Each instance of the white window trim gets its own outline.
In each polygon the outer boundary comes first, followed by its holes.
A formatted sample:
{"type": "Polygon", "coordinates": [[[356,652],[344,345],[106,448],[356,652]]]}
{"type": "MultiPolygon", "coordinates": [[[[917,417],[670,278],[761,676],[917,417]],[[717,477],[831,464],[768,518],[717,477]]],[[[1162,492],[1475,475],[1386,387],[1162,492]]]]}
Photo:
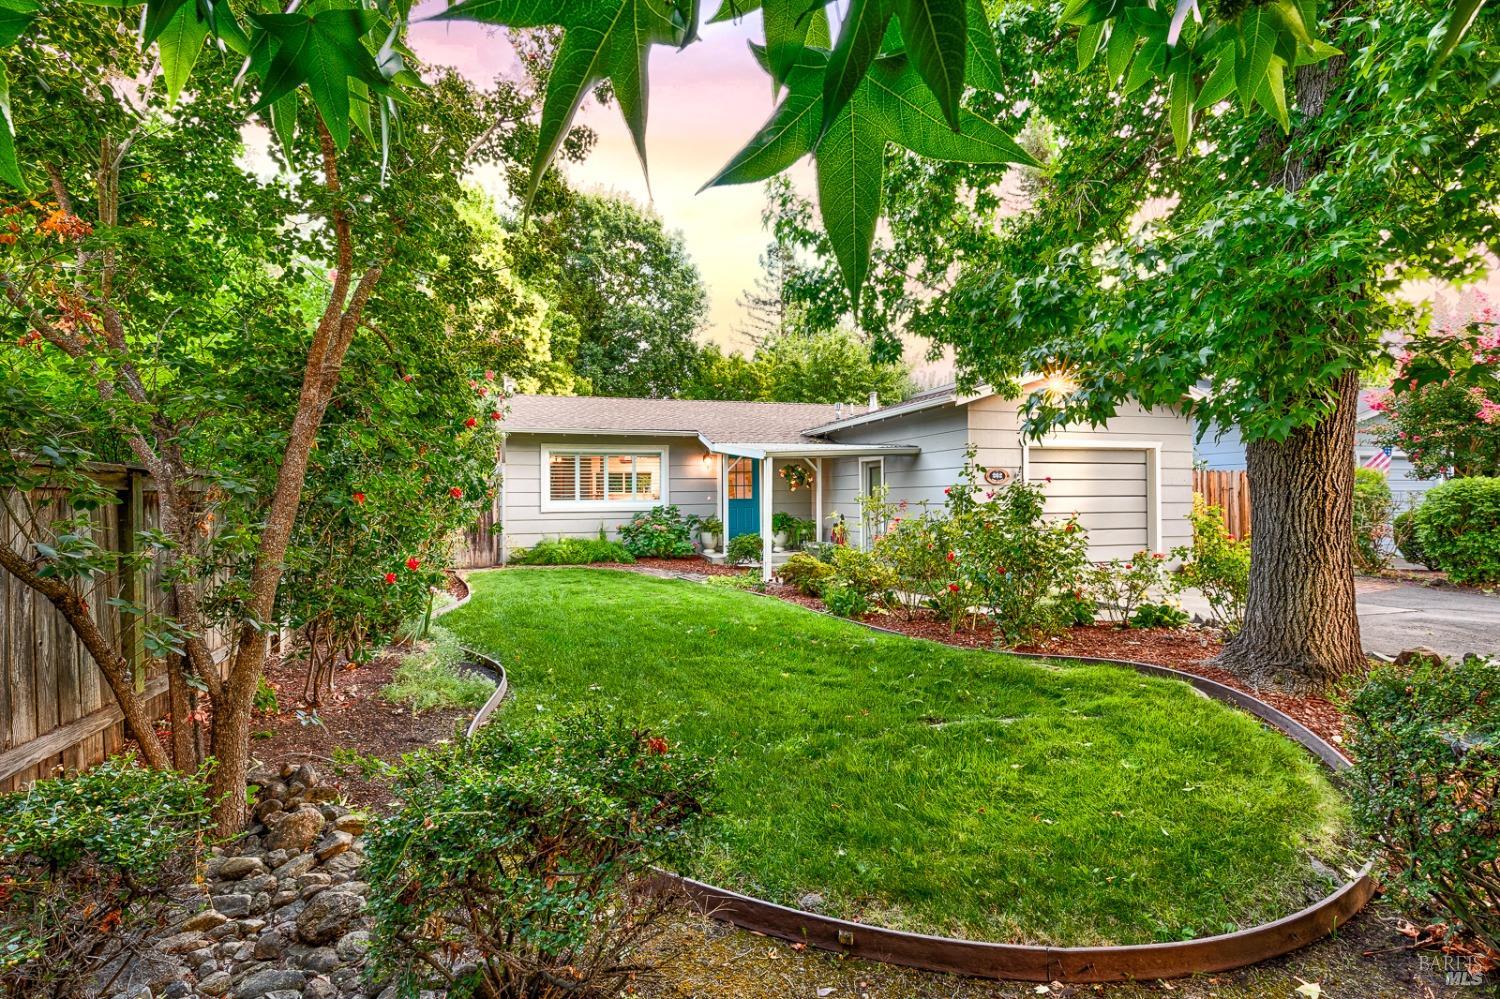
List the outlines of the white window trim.
{"type": "Polygon", "coordinates": [[[1060,449],[1131,450],[1144,451],[1146,459],[1147,522],[1147,543],[1149,551],[1163,553],[1161,455],[1164,443],[1159,440],[1129,440],[1058,435],[1044,437],[1041,442],[1022,441],[1022,482],[1031,482],[1031,450],[1060,449]]]}
{"type": "MultiPolygon", "coordinates": [[[[872,457],[862,457],[858,459],[859,464],[858,471],[859,479],[857,497],[864,498],[870,495],[868,488],[867,465],[878,464],[880,471],[881,486],[888,489],[889,485],[886,474],[885,455],[872,457]]],[[[868,550],[872,548],[874,540],[868,528],[867,519],[863,514],[862,506],[860,506],[861,514],[859,521],[859,528],[862,548],[868,550]]]]}
{"type": "Polygon", "coordinates": [[[670,504],[670,447],[665,445],[646,447],[598,447],[585,444],[575,446],[561,445],[545,446],[540,449],[539,490],[540,508],[542,512],[598,511],[643,511],[670,504]],[[550,494],[550,478],[551,458],[554,453],[569,455],[659,455],[661,463],[660,486],[660,498],[652,500],[619,501],[615,500],[553,500],[550,494]]]}

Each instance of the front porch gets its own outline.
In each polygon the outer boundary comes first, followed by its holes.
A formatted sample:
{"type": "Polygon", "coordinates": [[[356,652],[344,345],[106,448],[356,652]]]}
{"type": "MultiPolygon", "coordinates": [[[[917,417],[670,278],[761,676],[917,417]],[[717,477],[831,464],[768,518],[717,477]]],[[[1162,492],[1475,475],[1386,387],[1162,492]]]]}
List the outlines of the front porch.
{"type": "Polygon", "coordinates": [[[869,458],[897,454],[917,454],[916,446],[789,442],[785,444],[725,444],[713,446],[712,452],[719,455],[719,494],[723,531],[716,554],[708,557],[712,563],[725,564],[730,540],[748,533],[760,538],[762,580],[770,580],[776,568],[792,556],[799,545],[790,542],[779,552],[775,543],[777,514],[783,514],[812,525],[804,540],[827,541],[834,514],[857,517],[859,489],[846,496],[833,496],[829,487],[829,475],[836,460],[843,458],[869,458]]]}

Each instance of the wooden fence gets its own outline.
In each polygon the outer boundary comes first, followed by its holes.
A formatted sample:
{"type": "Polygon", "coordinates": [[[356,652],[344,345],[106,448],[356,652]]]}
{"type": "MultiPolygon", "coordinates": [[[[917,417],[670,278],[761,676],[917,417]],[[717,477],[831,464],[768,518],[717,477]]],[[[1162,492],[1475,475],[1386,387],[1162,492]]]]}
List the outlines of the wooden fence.
{"type": "Polygon", "coordinates": [[[1195,469],[1193,473],[1193,491],[1204,498],[1206,502],[1221,509],[1226,527],[1229,533],[1237,538],[1248,536],[1251,530],[1250,490],[1248,476],[1245,471],[1203,470],[1195,469]]]}
{"type": "Polygon", "coordinates": [[[498,497],[482,512],[478,521],[462,535],[453,552],[452,560],[454,568],[486,568],[501,564],[501,539],[502,521],[498,497]]]}
{"type": "MultiPolygon", "coordinates": [[[[20,787],[60,766],[79,767],[93,765],[121,746],[124,736],[120,710],[100,671],[62,616],[45,599],[7,573],[0,573],[0,791],[20,787]]],[[[147,694],[154,715],[164,715],[166,680],[163,665],[145,655],[143,623],[137,615],[124,615],[109,601],[115,597],[144,605],[152,615],[170,611],[171,593],[163,586],[159,568],[96,577],[83,595],[106,637],[120,646],[134,666],[136,690],[147,694]]],[[[96,479],[113,490],[118,502],[91,511],[93,540],[104,549],[125,552],[136,543],[137,532],[160,526],[160,502],[153,483],[143,469],[110,465],[95,470],[96,479]]],[[[0,529],[15,548],[26,553],[47,525],[75,513],[61,502],[62,491],[42,488],[25,495],[12,492],[0,497],[0,529]]],[[[228,647],[227,635],[209,635],[210,648],[219,656],[228,647]]]]}

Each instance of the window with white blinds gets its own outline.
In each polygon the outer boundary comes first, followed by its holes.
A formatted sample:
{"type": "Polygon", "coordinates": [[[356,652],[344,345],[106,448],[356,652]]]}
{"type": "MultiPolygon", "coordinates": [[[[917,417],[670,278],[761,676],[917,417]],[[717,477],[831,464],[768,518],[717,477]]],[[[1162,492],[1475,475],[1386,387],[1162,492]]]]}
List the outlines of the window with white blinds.
{"type": "Polygon", "coordinates": [[[552,508],[580,507],[599,508],[646,508],[666,502],[666,485],[664,471],[667,467],[667,451],[654,449],[638,451],[583,451],[549,450],[545,452],[544,466],[547,470],[546,506],[552,508]]]}

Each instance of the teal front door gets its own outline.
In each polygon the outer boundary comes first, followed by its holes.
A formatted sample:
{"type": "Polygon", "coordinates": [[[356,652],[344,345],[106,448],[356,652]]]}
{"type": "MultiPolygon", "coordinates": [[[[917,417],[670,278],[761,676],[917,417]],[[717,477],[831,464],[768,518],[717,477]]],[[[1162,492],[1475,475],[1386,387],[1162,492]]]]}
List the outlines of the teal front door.
{"type": "Polygon", "coordinates": [[[726,472],[728,518],[726,538],[730,539],[745,534],[760,534],[759,460],[744,458],[732,458],[726,472]]]}

